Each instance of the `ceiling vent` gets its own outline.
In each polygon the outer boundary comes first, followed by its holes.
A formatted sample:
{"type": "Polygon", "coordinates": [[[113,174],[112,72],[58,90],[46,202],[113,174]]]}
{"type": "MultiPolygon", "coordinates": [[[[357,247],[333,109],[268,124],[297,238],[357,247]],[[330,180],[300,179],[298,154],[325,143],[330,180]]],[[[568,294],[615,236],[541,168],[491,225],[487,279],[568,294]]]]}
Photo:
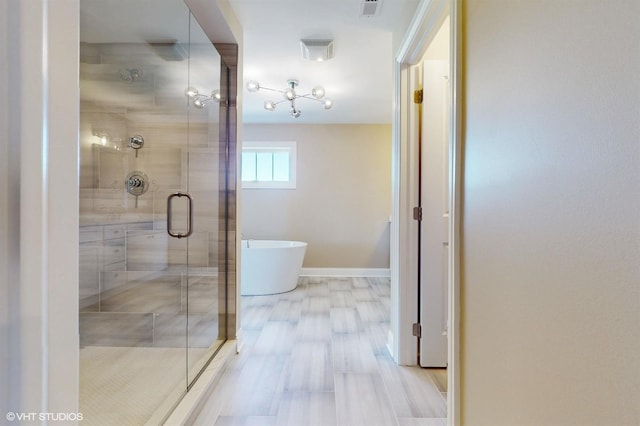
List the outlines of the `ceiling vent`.
{"type": "Polygon", "coordinates": [[[334,54],[333,41],[331,40],[316,40],[304,39],[300,41],[301,50],[303,58],[308,60],[315,61],[325,61],[333,58],[334,54]]]}
{"type": "Polygon", "coordinates": [[[380,10],[382,5],[382,0],[363,0],[361,4],[360,17],[368,18],[377,16],[380,14],[380,10]]]}

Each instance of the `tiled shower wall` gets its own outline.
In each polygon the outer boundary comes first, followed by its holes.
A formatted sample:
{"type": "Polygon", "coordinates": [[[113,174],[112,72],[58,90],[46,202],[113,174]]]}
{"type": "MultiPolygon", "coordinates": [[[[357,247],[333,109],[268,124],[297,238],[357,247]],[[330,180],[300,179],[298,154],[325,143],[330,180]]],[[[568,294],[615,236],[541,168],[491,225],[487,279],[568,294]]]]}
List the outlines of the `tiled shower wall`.
{"type": "MultiPolygon", "coordinates": [[[[185,302],[183,268],[187,261],[187,241],[170,238],[166,231],[166,210],[168,194],[187,189],[194,199],[194,233],[188,240],[188,261],[201,303],[189,305],[190,316],[200,314],[218,331],[212,322],[219,322],[218,298],[225,298],[225,291],[219,291],[218,269],[224,216],[227,212],[219,206],[225,170],[219,170],[225,148],[219,141],[218,108],[190,109],[187,116],[187,104],[176,109],[176,103],[166,94],[168,83],[157,69],[161,65],[182,73],[184,64],[156,64],[158,57],[145,56],[144,49],[129,45],[82,45],[81,82],[90,92],[99,84],[103,92],[129,93],[121,108],[112,98],[101,102],[94,96],[81,102],[81,163],[80,167],[81,273],[80,280],[81,334],[85,344],[106,344],[95,336],[104,334],[105,323],[114,325],[113,334],[118,333],[118,321],[130,321],[133,309],[142,316],[129,323],[138,324],[134,337],[116,338],[113,344],[154,345],[167,344],[167,338],[158,338],[160,315],[185,315],[185,302]],[[136,198],[125,191],[125,176],[132,171],[142,171],[151,180],[148,192],[136,198]],[[130,82],[118,79],[118,73],[134,56],[144,73],[140,79],[130,82]],[[142,134],[145,144],[137,151],[127,146],[129,137],[142,134]],[[157,296],[170,301],[159,305],[150,300],[157,296]],[[136,297],[142,297],[147,303],[135,303],[136,297]],[[99,135],[108,135],[103,142],[99,135]],[[108,54],[108,63],[102,63],[108,54]]],[[[186,209],[176,208],[172,222],[179,228],[186,222],[186,209]]]]}

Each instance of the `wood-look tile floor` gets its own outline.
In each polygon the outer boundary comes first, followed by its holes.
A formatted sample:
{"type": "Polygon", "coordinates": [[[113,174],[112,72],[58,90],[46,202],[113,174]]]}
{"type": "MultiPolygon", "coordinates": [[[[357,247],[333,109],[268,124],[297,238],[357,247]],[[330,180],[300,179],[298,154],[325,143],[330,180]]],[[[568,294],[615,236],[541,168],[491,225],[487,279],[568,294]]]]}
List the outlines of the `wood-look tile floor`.
{"type": "Polygon", "coordinates": [[[389,324],[389,278],[328,278],[304,277],[293,292],[268,296],[246,296],[242,298],[242,327],[245,342],[242,352],[233,359],[195,421],[195,425],[236,426],[433,426],[446,424],[446,370],[397,366],[385,347],[389,324]]]}

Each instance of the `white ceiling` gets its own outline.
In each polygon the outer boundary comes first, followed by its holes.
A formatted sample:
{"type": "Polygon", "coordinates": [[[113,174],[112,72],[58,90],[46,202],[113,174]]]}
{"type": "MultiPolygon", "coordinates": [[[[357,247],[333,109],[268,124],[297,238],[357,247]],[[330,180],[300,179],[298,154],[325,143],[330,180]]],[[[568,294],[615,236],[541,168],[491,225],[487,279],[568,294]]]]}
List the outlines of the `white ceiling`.
{"type": "Polygon", "coordinates": [[[229,0],[244,30],[244,80],[256,80],[263,86],[283,90],[289,78],[299,79],[298,93],[309,93],[314,86],[320,85],[325,88],[327,97],[333,100],[333,108],[325,111],[321,104],[310,100],[298,100],[297,105],[302,111],[302,117],[295,119],[289,115],[287,103],[280,104],[273,113],[263,109],[265,99],[282,100],[281,94],[264,91],[250,93],[244,88],[243,99],[243,121],[249,123],[390,123],[392,116],[392,83],[393,49],[392,32],[402,37],[419,0],[379,0],[380,13],[373,17],[361,17],[362,0],[229,0]],[[299,39],[334,39],[335,58],[325,62],[306,61],[301,57],[299,39]]]}
{"type": "MultiPolygon", "coordinates": [[[[247,123],[390,123],[392,115],[392,89],[393,37],[401,38],[420,0],[378,0],[379,14],[373,17],[361,17],[363,0],[228,0],[242,25],[244,34],[244,81],[257,80],[263,86],[284,90],[289,78],[299,79],[300,84],[296,91],[300,94],[309,93],[313,87],[320,85],[325,88],[327,97],[333,100],[333,109],[325,110],[320,103],[303,99],[296,102],[303,114],[297,120],[288,115],[288,103],[281,103],[273,113],[263,109],[265,99],[282,100],[281,94],[265,91],[250,94],[245,88],[243,92],[243,121],[247,123]],[[306,61],[302,58],[299,39],[334,39],[335,58],[325,62],[306,61]]],[[[134,43],[145,44],[151,41],[175,41],[185,44],[189,39],[188,10],[181,0],[81,0],[81,40],[90,43],[134,43]]],[[[155,73],[156,78],[164,77],[164,84],[180,97],[185,83],[179,77],[175,83],[169,82],[172,69],[181,66],[177,63],[167,65],[168,69],[148,69],[150,64],[144,64],[141,57],[131,56],[135,66],[141,64],[146,74],[155,73]]],[[[191,42],[203,42],[207,38],[201,30],[191,27],[191,42]]],[[[207,80],[194,82],[192,77],[192,83],[211,90],[216,84],[207,80]]],[[[113,90],[109,87],[97,93],[97,99],[106,100],[105,90],[113,90]]],[[[198,67],[192,67],[192,76],[198,67]]]]}

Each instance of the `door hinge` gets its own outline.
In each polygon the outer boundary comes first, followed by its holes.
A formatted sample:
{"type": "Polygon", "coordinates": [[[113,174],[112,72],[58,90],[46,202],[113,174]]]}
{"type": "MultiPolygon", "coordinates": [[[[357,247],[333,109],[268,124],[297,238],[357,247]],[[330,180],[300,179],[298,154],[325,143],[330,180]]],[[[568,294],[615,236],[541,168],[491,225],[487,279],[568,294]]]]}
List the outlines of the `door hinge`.
{"type": "Polygon", "coordinates": [[[422,207],[418,206],[413,208],[413,219],[417,221],[422,221],[422,207]]]}
{"type": "Polygon", "coordinates": [[[417,104],[421,104],[423,101],[423,89],[419,89],[414,91],[414,103],[417,104]]]}
{"type": "Polygon", "coordinates": [[[413,336],[421,338],[421,324],[419,323],[413,323],[412,326],[412,330],[413,336]]]}

